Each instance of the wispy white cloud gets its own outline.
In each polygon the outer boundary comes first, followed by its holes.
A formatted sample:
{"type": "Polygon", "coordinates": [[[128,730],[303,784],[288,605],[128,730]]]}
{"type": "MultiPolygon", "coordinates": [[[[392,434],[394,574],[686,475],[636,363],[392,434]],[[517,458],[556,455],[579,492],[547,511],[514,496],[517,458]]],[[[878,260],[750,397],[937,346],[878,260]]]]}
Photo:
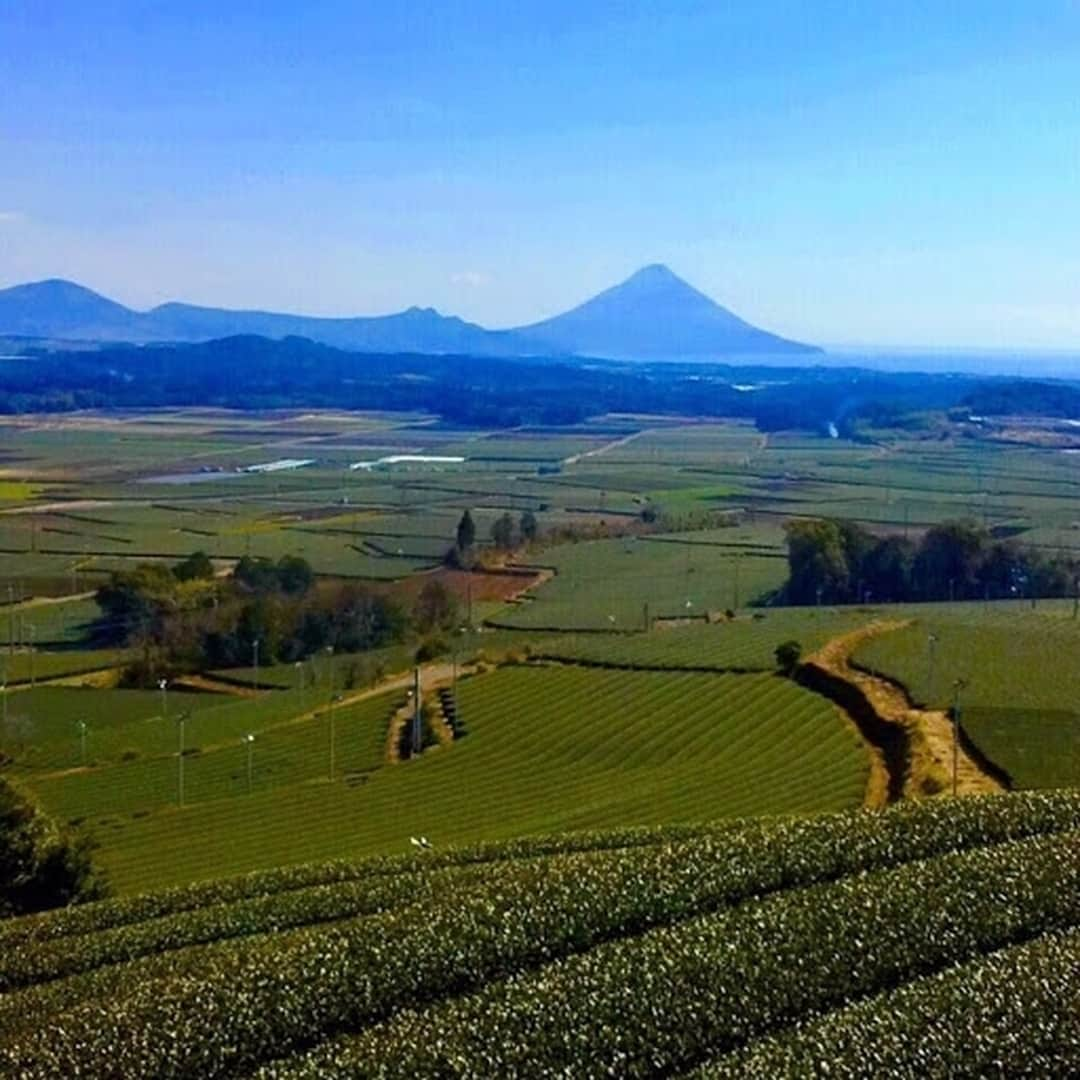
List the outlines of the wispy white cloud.
{"type": "Polygon", "coordinates": [[[15,224],[20,223],[26,220],[26,216],[22,212],[7,210],[0,210],[0,225],[15,224]]]}
{"type": "Polygon", "coordinates": [[[450,279],[451,283],[458,285],[463,285],[472,288],[477,288],[485,286],[491,282],[490,276],[481,272],[476,271],[466,270],[451,274],[450,279]]]}

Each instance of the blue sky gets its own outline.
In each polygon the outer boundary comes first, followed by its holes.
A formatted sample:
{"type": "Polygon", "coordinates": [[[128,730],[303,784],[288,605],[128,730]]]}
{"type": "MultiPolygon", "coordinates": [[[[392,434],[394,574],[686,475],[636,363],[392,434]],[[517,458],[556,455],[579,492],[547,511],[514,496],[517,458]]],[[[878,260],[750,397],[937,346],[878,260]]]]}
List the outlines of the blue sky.
{"type": "Polygon", "coordinates": [[[326,314],[379,313],[421,303],[496,327],[535,320],[571,305],[649,262],[660,261],[745,317],[778,332],[825,343],[1080,348],[1080,0],[1014,2],[592,3],[320,2],[138,3],[8,0],[0,6],[0,285],[49,276],[71,277],[138,308],[168,299],[326,314]]]}

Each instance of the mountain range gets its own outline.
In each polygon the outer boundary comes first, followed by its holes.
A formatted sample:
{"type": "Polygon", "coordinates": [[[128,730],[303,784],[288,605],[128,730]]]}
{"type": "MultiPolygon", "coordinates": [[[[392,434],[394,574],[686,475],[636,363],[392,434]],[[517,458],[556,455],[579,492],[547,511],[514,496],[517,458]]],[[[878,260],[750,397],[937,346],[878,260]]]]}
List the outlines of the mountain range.
{"type": "Polygon", "coordinates": [[[588,356],[600,358],[654,360],[714,359],[738,355],[786,355],[819,352],[819,348],[782,338],[749,324],[682,280],[666,267],[654,263],[567,312],[531,325],[508,330],[491,330],[430,308],[413,307],[392,315],[326,318],[252,310],[231,310],[169,302],[144,312],[133,310],[74,282],[54,279],[0,289],[0,335],[68,341],[149,343],[206,341],[237,335],[257,335],[275,339],[296,336],[356,352],[447,354],[490,356],[588,356]]]}

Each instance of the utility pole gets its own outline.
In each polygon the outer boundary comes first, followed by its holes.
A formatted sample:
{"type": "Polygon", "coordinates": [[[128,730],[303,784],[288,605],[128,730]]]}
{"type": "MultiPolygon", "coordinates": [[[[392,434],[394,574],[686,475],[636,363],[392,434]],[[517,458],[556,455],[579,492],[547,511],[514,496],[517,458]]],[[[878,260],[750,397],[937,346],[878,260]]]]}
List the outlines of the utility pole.
{"type": "Polygon", "coordinates": [[[422,713],[421,690],[421,670],[418,665],[414,670],[414,686],[413,699],[414,711],[412,737],[412,751],[415,756],[421,752],[422,736],[422,713]]]}
{"type": "Polygon", "coordinates": [[[87,723],[85,719],[81,719],[77,722],[80,738],[80,758],[81,764],[84,768],[87,763],[86,745],[87,723]]]}
{"type": "Polygon", "coordinates": [[[938,640],[936,634],[930,633],[927,638],[928,654],[927,681],[927,705],[932,707],[934,696],[934,683],[935,651],[938,640]]]}
{"type": "Polygon", "coordinates": [[[253,765],[253,746],[255,739],[255,734],[249,733],[243,737],[243,741],[246,745],[247,749],[247,791],[250,795],[252,791],[253,765]]]}
{"type": "Polygon", "coordinates": [[[329,752],[329,780],[332,782],[334,778],[335,768],[335,757],[336,737],[335,714],[336,705],[343,699],[341,694],[336,694],[331,697],[328,708],[329,730],[330,737],[329,752]]]}
{"type": "Polygon", "coordinates": [[[178,716],[179,747],[178,758],[178,804],[182,809],[185,799],[184,769],[185,759],[185,724],[189,714],[185,712],[178,716]]]}
{"type": "Polygon", "coordinates": [[[161,697],[162,719],[168,720],[167,705],[167,695],[168,681],[164,677],[158,680],[158,686],[161,697]]]}
{"type": "Polygon", "coordinates": [[[954,683],[953,717],[952,732],[953,737],[952,754],[952,794],[955,798],[958,793],[958,749],[960,721],[960,694],[967,684],[965,679],[957,678],[954,683]]]}

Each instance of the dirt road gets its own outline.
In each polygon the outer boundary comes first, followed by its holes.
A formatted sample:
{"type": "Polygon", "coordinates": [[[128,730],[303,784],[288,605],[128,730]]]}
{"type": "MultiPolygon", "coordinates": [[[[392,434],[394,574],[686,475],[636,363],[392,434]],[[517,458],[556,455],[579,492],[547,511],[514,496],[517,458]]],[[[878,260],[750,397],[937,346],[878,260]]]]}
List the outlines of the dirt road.
{"type": "MultiPolygon", "coordinates": [[[[856,689],[869,705],[880,722],[897,727],[907,740],[907,762],[904,775],[892,787],[899,787],[905,799],[952,793],[955,752],[955,788],[958,795],[985,794],[1004,791],[1002,784],[982,769],[960,744],[954,742],[952,720],[946,711],[915,708],[897,685],[852,666],[850,658],[860,646],[874,637],[900,629],[909,623],[898,621],[878,621],[833,639],[805,660],[805,664],[816,667],[856,689]]],[[[883,785],[889,786],[888,762],[880,747],[870,744],[874,796],[880,799],[883,785]]]]}

